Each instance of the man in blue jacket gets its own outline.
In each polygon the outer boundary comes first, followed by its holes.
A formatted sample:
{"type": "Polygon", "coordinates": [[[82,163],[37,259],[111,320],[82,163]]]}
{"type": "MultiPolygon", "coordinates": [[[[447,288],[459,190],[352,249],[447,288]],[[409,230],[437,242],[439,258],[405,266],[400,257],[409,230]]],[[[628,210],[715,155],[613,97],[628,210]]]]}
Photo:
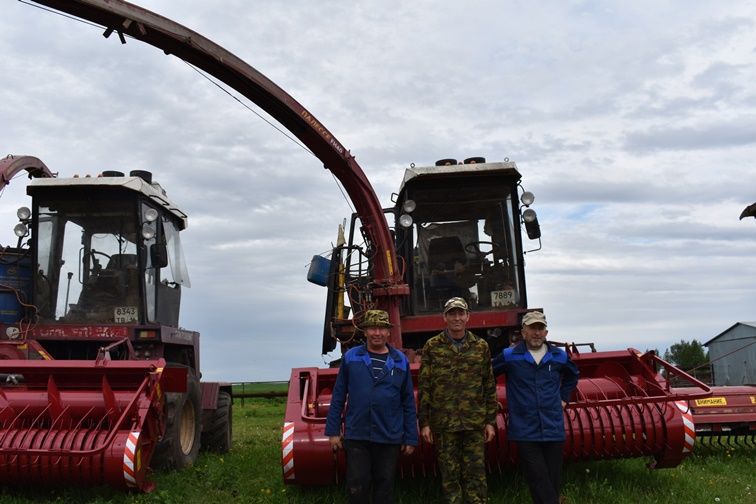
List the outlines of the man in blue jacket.
{"type": "Polygon", "coordinates": [[[388,313],[382,310],[367,310],[360,327],[364,330],[366,343],[352,348],[344,355],[334,388],[325,431],[333,450],[345,449],[347,461],[346,486],[349,503],[368,503],[371,494],[373,504],[394,503],[393,487],[399,453],[410,455],[418,443],[416,411],[412,381],[407,356],[387,344],[391,326],[388,313]],[[341,417],[347,397],[348,405],[345,417],[343,437],[341,433],[341,417]]]}
{"type": "Polygon", "coordinates": [[[559,504],[562,466],[562,454],[565,437],[563,410],[577,384],[579,372],[564,351],[547,343],[546,338],[548,331],[545,317],[542,312],[534,311],[525,314],[522,323],[522,341],[515,346],[505,349],[493,359],[493,370],[495,375],[506,374],[507,407],[508,411],[508,440],[516,442],[520,461],[534,504],[559,504]]]}

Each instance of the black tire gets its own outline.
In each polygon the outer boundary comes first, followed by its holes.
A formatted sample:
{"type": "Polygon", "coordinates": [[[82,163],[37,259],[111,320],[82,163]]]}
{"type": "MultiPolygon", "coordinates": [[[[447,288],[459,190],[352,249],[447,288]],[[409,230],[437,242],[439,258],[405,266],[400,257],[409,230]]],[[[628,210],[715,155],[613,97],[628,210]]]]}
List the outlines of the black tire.
{"type": "Polygon", "coordinates": [[[200,448],[201,432],[201,418],[202,414],[200,385],[198,380],[190,369],[187,376],[187,393],[166,393],[166,426],[164,435],[157,445],[153,461],[153,467],[165,470],[182,469],[191,465],[195,462],[200,448]]]}
{"type": "Polygon", "coordinates": [[[212,412],[202,436],[202,449],[218,453],[226,453],[230,451],[232,440],[232,399],[230,393],[223,391],[219,391],[217,401],[217,408],[212,412]]]}

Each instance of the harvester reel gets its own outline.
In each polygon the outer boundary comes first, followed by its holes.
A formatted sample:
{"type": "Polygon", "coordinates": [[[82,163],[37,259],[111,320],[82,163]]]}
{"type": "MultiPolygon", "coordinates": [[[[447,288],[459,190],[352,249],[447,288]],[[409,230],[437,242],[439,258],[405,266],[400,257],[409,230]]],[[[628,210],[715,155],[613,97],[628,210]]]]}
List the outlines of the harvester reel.
{"type": "Polygon", "coordinates": [[[153,466],[162,469],[182,469],[192,465],[196,459],[200,448],[201,424],[201,395],[199,381],[191,369],[187,372],[187,391],[183,393],[165,393],[166,411],[164,436],[157,445],[154,457],[153,466]]]}

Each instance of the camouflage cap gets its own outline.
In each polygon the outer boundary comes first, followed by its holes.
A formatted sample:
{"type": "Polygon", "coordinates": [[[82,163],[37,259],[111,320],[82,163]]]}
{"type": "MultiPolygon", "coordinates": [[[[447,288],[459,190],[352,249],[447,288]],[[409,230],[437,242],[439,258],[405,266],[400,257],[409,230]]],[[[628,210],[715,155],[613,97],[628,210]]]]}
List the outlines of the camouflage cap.
{"type": "Polygon", "coordinates": [[[363,317],[362,322],[360,326],[361,328],[374,327],[394,327],[390,322],[389,315],[386,311],[374,309],[375,310],[368,310],[363,317]]]}
{"type": "Polygon", "coordinates": [[[522,322],[522,326],[531,325],[536,323],[540,323],[547,327],[547,324],[545,316],[542,312],[538,311],[527,312],[523,317],[522,322]]]}
{"type": "Polygon", "coordinates": [[[444,306],[444,314],[453,309],[458,308],[467,311],[469,310],[468,306],[466,302],[463,298],[459,297],[453,297],[446,302],[444,306]]]}

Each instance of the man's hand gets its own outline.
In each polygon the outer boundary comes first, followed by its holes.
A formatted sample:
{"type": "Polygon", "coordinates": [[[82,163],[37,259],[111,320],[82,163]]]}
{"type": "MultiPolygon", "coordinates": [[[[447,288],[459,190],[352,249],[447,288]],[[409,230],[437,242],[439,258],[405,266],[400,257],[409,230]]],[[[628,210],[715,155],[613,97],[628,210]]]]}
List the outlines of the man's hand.
{"type": "Polygon", "coordinates": [[[404,455],[411,455],[414,451],[415,447],[411,445],[401,445],[401,453],[404,455]]]}
{"type": "Polygon", "coordinates": [[[431,430],[429,426],[424,426],[426,427],[422,427],[420,432],[421,434],[422,439],[427,443],[432,444],[434,443],[433,438],[433,436],[431,430]]]}
{"type": "Polygon", "coordinates": [[[563,409],[565,409],[565,408],[567,404],[567,402],[562,400],[561,403],[563,409]]]}
{"type": "Polygon", "coordinates": [[[336,451],[340,449],[343,449],[342,441],[342,437],[340,436],[329,436],[329,440],[331,447],[333,451],[336,451]]]}
{"type": "Polygon", "coordinates": [[[486,444],[487,443],[493,440],[495,436],[495,429],[493,425],[489,424],[488,423],[485,427],[484,436],[486,444]]]}

